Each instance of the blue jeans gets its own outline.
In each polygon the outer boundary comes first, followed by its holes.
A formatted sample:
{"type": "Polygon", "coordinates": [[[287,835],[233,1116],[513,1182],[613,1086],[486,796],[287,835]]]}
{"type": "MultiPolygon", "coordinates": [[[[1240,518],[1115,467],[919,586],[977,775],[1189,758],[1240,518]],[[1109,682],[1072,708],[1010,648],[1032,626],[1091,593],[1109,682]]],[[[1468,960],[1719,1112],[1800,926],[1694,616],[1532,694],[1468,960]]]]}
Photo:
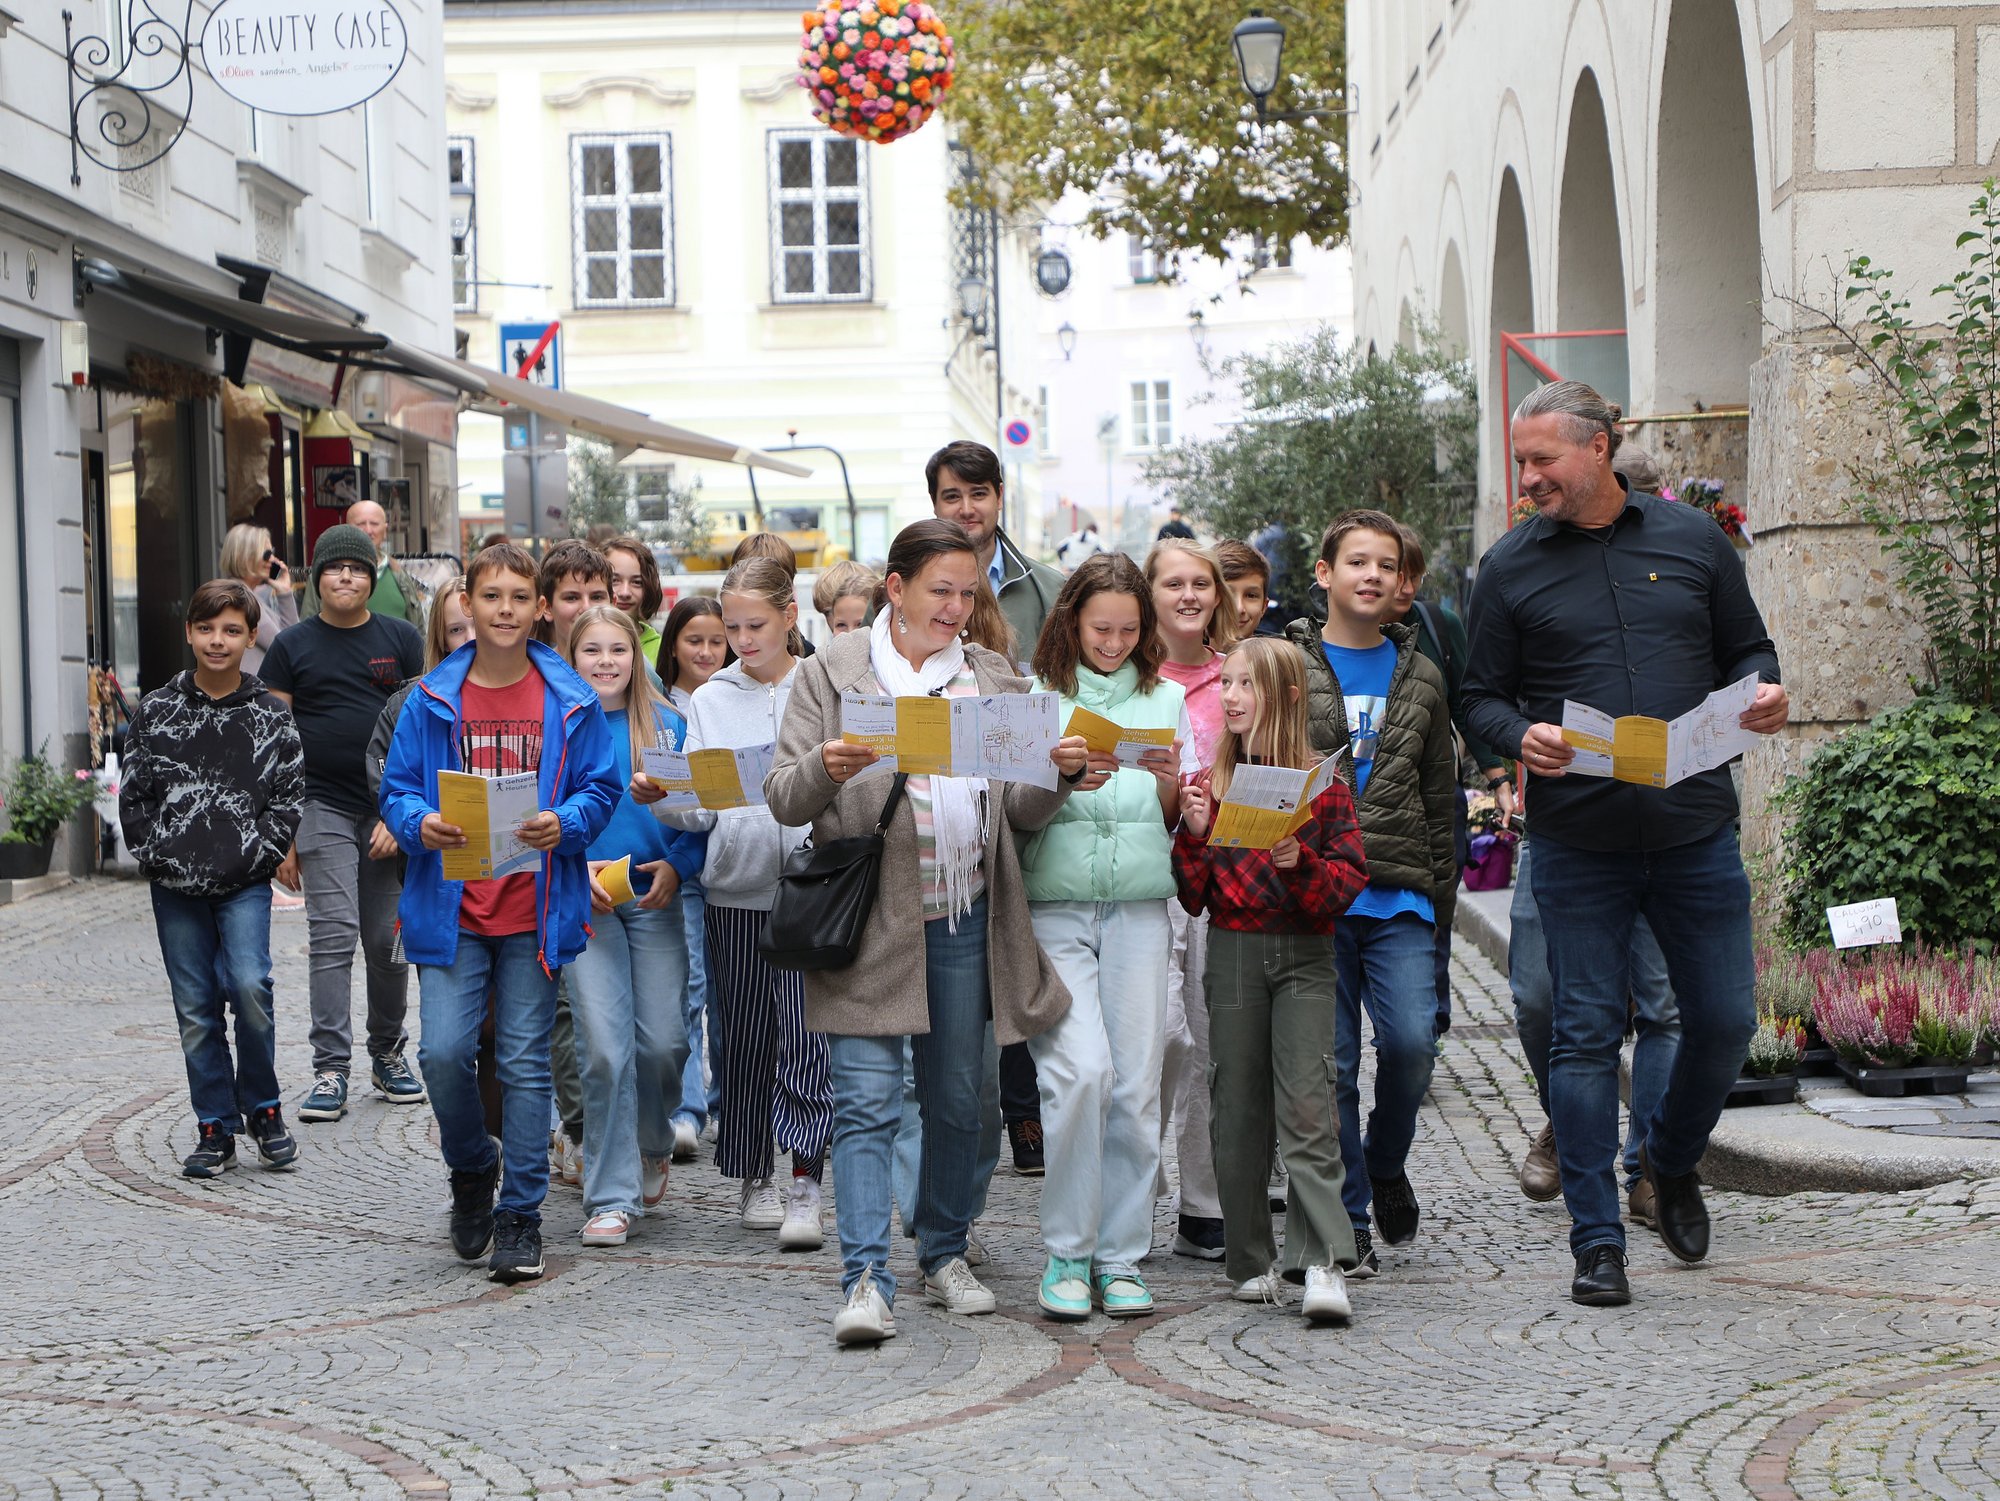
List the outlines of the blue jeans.
{"type": "Polygon", "coordinates": [[[233,1136],[251,1111],[279,1104],[280,1090],[275,1069],[274,995],[269,947],[271,887],[264,881],[227,896],[205,897],[177,893],[154,883],[151,888],[156,927],[178,1021],[192,1104],[199,1122],[220,1124],[233,1136]],[[236,1057],[231,1064],[227,1012],[235,1012],[236,1057]]]}
{"type": "Polygon", "coordinates": [[[670,1157],[673,1143],[672,1115],[689,1051],[683,1010],[688,949],[678,900],[660,909],[642,909],[635,899],[593,919],[593,936],[566,970],[577,1033],[584,1125],[584,1202],[588,1216],[614,1210],[641,1213],[641,1157],[670,1157]]]}
{"type": "MultiPolygon", "coordinates": [[[[915,1238],[915,1209],[923,1136],[921,1114],[917,1100],[912,1039],[903,1039],[903,1082],[902,1113],[894,1146],[893,1173],[894,1198],[905,1238],[915,1238]]],[[[975,1171],[978,1187],[971,1218],[974,1223],[985,1214],[991,1181],[999,1163],[1003,1117],[1002,1092],[1000,1081],[1001,1054],[989,1024],[986,1033],[981,1082],[981,1129],[979,1151],[975,1171]]]]}
{"type": "Polygon", "coordinates": [[[705,899],[698,879],[683,884],[678,901],[684,923],[687,979],[683,1006],[684,1034],[689,1049],[672,1115],[689,1119],[699,1131],[720,1109],[721,1070],[716,1030],[705,1023],[708,986],[705,927],[705,899]]]}
{"type": "Polygon", "coordinates": [[[484,1171],[494,1160],[477,1084],[477,1057],[489,986],[493,989],[495,1066],[502,1093],[502,1183],[496,1206],[538,1223],[548,1184],[548,1138],[553,1096],[550,1050],[555,1008],[555,980],[540,966],[535,932],[491,937],[460,929],[455,960],[450,966],[419,965],[421,1033],[418,1056],[438,1126],[442,1157],[451,1171],[484,1171]]]}
{"type": "Polygon", "coordinates": [[[1438,1005],[1435,985],[1433,924],[1412,912],[1385,918],[1341,917],[1334,930],[1334,954],[1338,983],[1335,1090],[1344,1178],[1342,1200],[1355,1227],[1368,1228],[1372,1198],[1371,1178],[1391,1179],[1402,1175],[1414,1136],[1417,1113],[1427,1092],[1435,1065],[1438,1005]],[[1375,1097],[1364,1135],[1359,1106],[1361,1011],[1366,1005],[1376,1057],[1375,1097]]]}
{"type": "MultiPolygon", "coordinates": [[[[986,943],[988,910],[982,898],[951,933],[945,920],[923,923],[930,1032],[912,1038],[916,1089],[924,1136],[915,1207],[919,1262],[927,1274],[949,1259],[962,1256],[979,1189],[982,1083],[990,1018],[986,943]]],[[[844,1294],[870,1271],[884,1299],[893,1302],[896,1282],[888,1267],[893,1191],[893,1150],[902,1110],[902,1037],[832,1035],[828,1037],[834,1097],[833,1163],[844,1294]]]]}
{"type": "MultiPolygon", "coordinates": [[[[1681,1037],[1680,1019],[1664,957],[1643,914],[1634,922],[1630,954],[1632,1003],[1638,1017],[1631,1064],[1629,1123],[1620,1164],[1627,1189],[1639,1179],[1640,1123],[1651,1118],[1665,1090],[1681,1037]]],[[[1552,987],[1540,913],[1532,895],[1528,841],[1519,846],[1511,906],[1508,975],[1515,1006],[1517,1034],[1533,1076],[1545,1116],[1549,1114],[1548,1059],[1552,1026],[1552,987]]]]}
{"type": "Polygon", "coordinates": [[[1537,834],[1533,894],[1543,922],[1553,987],[1553,1024],[1548,1066],[1549,1096],[1565,1199],[1572,1218],[1571,1251],[1624,1244],[1613,1159],[1617,1147],[1618,1063],[1631,986],[1631,949],[1634,924],[1643,913],[1658,940],[1681,1012],[1683,1031],[1669,1079],[1657,1106],[1640,1122],[1641,1139],[1654,1170],[1670,1177],[1695,1169],[1756,1030],[1749,886],[1733,823],[1688,845],[1654,851],[1590,851],[1537,834]]]}

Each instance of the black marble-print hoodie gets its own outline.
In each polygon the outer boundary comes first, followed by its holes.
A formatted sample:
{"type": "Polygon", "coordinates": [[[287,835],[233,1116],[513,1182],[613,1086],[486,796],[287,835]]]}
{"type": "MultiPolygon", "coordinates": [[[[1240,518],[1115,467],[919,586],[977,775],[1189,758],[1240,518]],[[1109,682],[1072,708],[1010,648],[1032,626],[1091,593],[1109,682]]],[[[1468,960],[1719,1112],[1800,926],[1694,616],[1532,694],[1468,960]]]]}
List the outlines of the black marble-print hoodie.
{"type": "Polygon", "coordinates": [[[291,846],[300,820],[305,794],[301,743],[290,709],[247,672],[236,692],[215,700],[199,687],[189,670],[143,698],[130,728],[119,794],[120,817],[126,843],[147,877],[172,890],[194,896],[224,896],[269,879],[291,846]]]}

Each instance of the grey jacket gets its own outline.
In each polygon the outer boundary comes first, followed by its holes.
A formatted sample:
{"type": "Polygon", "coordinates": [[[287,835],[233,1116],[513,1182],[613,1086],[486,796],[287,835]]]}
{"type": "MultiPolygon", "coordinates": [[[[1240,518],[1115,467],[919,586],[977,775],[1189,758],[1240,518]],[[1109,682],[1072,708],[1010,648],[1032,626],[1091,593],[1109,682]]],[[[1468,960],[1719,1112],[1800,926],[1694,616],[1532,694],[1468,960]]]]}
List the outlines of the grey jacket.
{"type": "MultiPolygon", "coordinates": [[[[914,817],[906,799],[898,809],[886,836],[877,900],[865,928],[858,957],[850,967],[803,975],[808,1029],[835,1035],[886,1036],[926,1034],[929,1030],[923,902],[914,817]]],[[[796,680],[765,792],[773,813],[788,823],[810,823],[816,842],[873,832],[889,791],[889,780],[879,775],[841,787],[825,771],[819,747],[840,735],[840,698],[844,691],[875,692],[867,631],[841,635],[792,674],[796,680]]],[[[986,855],[982,866],[988,912],[987,957],[990,998],[997,1040],[1006,1045],[1047,1031],[1066,1015],[1071,997],[1034,937],[1014,835],[1044,827],[1069,795],[1067,784],[1052,792],[1020,783],[993,783],[988,803],[986,855]]],[[[999,655],[968,644],[966,651],[981,693],[1024,692],[1028,686],[999,655]]]]}
{"type": "Polygon", "coordinates": [[[1002,578],[997,597],[1002,612],[1015,634],[1014,655],[1019,662],[1032,661],[1040,631],[1066,581],[1062,574],[1044,564],[1029,559],[1003,532],[996,532],[996,554],[1002,563],[1002,578]]]}

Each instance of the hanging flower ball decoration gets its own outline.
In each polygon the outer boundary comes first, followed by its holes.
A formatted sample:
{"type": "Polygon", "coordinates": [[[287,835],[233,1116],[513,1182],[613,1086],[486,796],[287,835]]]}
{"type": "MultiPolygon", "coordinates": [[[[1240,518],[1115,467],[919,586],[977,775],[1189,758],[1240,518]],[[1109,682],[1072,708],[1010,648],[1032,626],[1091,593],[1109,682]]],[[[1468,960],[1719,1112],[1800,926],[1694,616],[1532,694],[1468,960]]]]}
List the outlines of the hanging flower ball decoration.
{"type": "Polygon", "coordinates": [[[800,85],[809,92],[813,114],[836,133],[881,144],[896,140],[918,129],[937,109],[954,76],[954,45],[935,9],[921,0],[824,0],[818,9],[804,11],[800,85]]]}

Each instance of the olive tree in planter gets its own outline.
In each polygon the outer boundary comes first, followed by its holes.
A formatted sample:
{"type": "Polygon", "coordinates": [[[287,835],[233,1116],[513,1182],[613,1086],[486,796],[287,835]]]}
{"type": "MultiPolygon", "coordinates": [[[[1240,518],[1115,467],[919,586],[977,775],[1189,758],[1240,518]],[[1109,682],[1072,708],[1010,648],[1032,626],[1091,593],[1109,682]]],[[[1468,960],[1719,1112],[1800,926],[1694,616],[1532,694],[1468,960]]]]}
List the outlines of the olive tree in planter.
{"type": "Polygon", "coordinates": [[[0,879],[19,879],[42,876],[48,872],[54,838],[62,826],[79,811],[93,804],[97,796],[97,783],[88,770],[67,771],[46,760],[46,741],[40,750],[17,761],[11,773],[0,784],[0,810],[5,813],[9,827],[0,836],[0,879]]]}

